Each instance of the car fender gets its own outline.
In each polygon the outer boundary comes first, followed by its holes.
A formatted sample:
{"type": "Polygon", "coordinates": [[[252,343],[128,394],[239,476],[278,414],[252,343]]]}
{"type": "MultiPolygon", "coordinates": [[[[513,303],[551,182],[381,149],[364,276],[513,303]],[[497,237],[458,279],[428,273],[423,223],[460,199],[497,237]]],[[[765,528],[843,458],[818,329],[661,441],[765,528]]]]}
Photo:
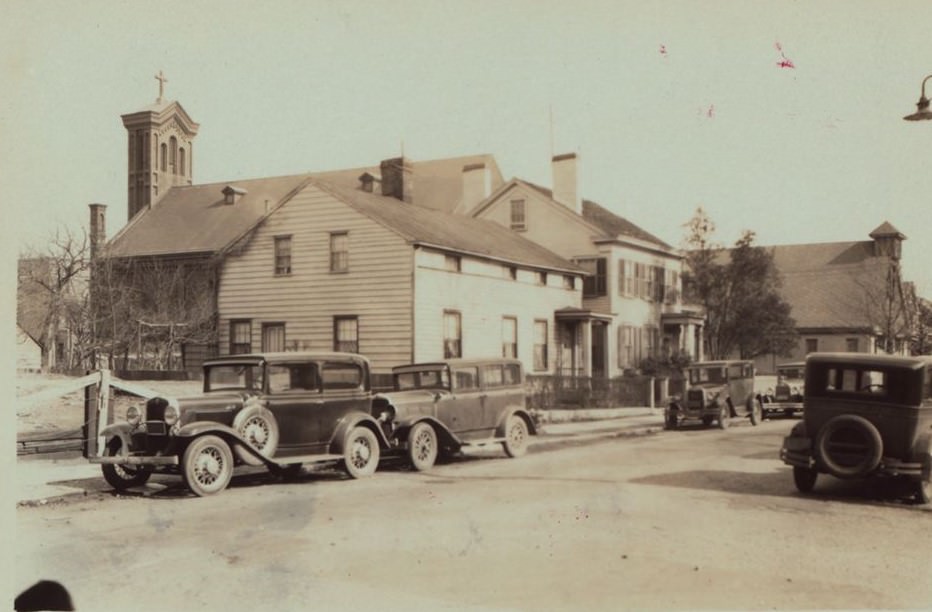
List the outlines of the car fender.
{"type": "Polygon", "coordinates": [[[99,431],[98,435],[105,438],[107,442],[114,437],[118,437],[121,439],[124,449],[130,448],[131,433],[136,427],[127,422],[119,422],[107,426],[99,431]]]}
{"type": "Polygon", "coordinates": [[[392,437],[397,441],[403,444],[407,444],[407,439],[408,433],[417,423],[427,423],[434,429],[437,434],[438,441],[441,447],[458,448],[462,446],[463,442],[443,423],[434,417],[421,415],[417,415],[395,422],[396,427],[392,433],[392,437]]]}
{"type": "Polygon", "coordinates": [[[390,448],[390,443],[380,425],[372,416],[361,412],[355,412],[343,416],[339,421],[330,440],[329,447],[330,454],[341,455],[344,453],[344,447],[347,436],[352,429],[358,426],[364,426],[372,430],[378,439],[380,447],[383,450],[390,448]]]}
{"type": "Polygon", "coordinates": [[[515,407],[508,408],[500,419],[495,431],[495,437],[506,437],[506,426],[509,418],[513,415],[517,415],[525,421],[530,435],[537,435],[537,430],[530,413],[523,407],[515,407]]]}

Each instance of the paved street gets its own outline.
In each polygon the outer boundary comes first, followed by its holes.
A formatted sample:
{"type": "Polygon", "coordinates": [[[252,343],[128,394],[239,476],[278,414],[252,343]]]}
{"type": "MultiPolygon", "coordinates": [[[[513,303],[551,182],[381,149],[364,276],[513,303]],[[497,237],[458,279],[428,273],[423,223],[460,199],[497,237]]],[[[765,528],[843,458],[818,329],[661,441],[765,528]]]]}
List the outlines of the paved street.
{"type": "Polygon", "coordinates": [[[389,465],[370,480],[350,481],[333,472],[309,473],[296,482],[281,483],[261,472],[236,478],[231,488],[216,497],[194,498],[171,479],[137,494],[94,493],[63,503],[17,509],[16,587],[23,588],[41,578],[60,580],[71,590],[77,609],[367,609],[600,609],[927,608],[932,606],[932,566],[928,565],[932,509],[902,501],[895,486],[858,487],[822,476],[812,497],[796,494],[789,470],[776,459],[781,438],[793,422],[776,420],[755,428],[743,424],[724,431],[699,429],[565,445],[510,461],[499,450],[452,461],[422,475],[389,465]]]}

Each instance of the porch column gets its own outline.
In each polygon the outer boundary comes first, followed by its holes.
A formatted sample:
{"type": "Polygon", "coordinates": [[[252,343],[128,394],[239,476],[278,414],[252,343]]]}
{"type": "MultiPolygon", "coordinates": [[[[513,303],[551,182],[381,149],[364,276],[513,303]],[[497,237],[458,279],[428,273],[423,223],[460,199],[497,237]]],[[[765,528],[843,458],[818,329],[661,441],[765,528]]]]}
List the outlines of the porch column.
{"type": "Polygon", "coordinates": [[[695,336],[696,348],[696,361],[704,361],[704,327],[701,323],[695,326],[696,330],[695,336]]]}
{"type": "Polygon", "coordinates": [[[582,359],[583,369],[583,376],[588,378],[592,376],[591,352],[592,342],[592,323],[591,319],[586,319],[584,322],[583,333],[583,345],[580,357],[582,359]]]}

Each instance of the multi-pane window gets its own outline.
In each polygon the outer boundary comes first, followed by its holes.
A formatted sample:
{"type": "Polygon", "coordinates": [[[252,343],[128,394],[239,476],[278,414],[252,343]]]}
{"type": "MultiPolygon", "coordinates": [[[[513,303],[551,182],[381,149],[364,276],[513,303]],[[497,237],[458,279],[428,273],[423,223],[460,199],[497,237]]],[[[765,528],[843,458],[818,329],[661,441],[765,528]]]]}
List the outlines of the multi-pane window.
{"type": "Polygon", "coordinates": [[[274,240],[274,249],[275,275],[286,275],[291,274],[292,269],[291,264],[291,236],[276,236],[274,240]]]}
{"type": "Polygon", "coordinates": [[[564,289],[572,290],[575,289],[575,278],[571,275],[563,275],[563,285],[564,289]]]}
{"type": "Polygon", "coordinates": [[[618,327],[618,365],[622,368],[632,368],[637,366],[641,358],[642,340],[641,328],[625,325],[618,327]]]}
{"type": "Polygon", "coordinates": [[[262,326],[262,350],[267,352],[285,351],[285,323],[264,323],[262,326]]]}
{"type": "Polygon", "coordinates": [[[359,353],[358,317],[354,316],[336,316],[333,323],[334,337],[333,346],[335,351],[342,352],[359,353]]]}
{"type": "Polygon", "coordinates": [[[517,319],[513,317],[503,317],[502,322],[502,356],[506,358],[517,358],[517,319]]]}
{"type": "Polygon", "coordinates": [[[537,273],[537,283],[542,286],[546,286],[547,284],[547,272],[541,271],[537,273]]]}
{"type": "Polygon", "coordinates": [[[330,272],[347,272],[349,264],[349,251],[348,232],[335,232],[330,234],[330,272]]]}
{"type": "Polygon", "coordinates": [[[858,338],[846,338],[846,348],[847,352],[858,352],[859,346],[858,338]]]}
{"type": "Polygon", "coordinates": [[[444,265],[446,270],[456,272],[461,272],[461,257],[454,255],[446,255],[444,265]]]}
{"type": "Polygon", "coordinates": [[[517,268],[513,266],[503,266],[503,274],[505,278],[512,280],[517,280],[517,268]]]}
{"type": "Polygon", "coordinates": [[[230,320],[230,354],[242,354],[251,352],[251,320],[230,320]]]}
{"type": "Polygon", "coordinates": [[[546,371],[548,368],[548,321],[544,320],[535,320],[534,325],[534,360],[533,365],[535,371],[546,371]]]}
{"type": "Polygon", "coordinates": [[[510,200],[510,226],[512,230],[526,230],[526,204],[524,199],[510,200]]]}
{"type": "Polygon", "coordinates": [[[443,346],[444,358],[451,358],[462,357],[462,339],[461,314],[456,311],[444,311],[443,316],[443,346]]]}
{"type": "Polygon", "coordinates": [[[589,273],[583,280],[583,297],[594,297],[605,296],[607,291],[607,260],[604,258],[577,259],[577,264],[584,270],[589,273]]]}
{"type": "Polygon", "coordinates": [[[818,351],[818,338],[807,338],[805,341],[805,345],[806,353],[812,353],[818,351]]]}

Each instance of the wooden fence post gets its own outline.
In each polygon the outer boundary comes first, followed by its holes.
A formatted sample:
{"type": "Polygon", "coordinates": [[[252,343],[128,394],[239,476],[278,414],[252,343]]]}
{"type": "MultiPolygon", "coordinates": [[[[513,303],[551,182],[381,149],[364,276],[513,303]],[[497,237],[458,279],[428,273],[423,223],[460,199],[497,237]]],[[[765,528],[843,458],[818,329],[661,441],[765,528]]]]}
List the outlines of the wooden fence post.
{"type": "MultiPolygon", "coordinates": [[[[97,455],[97,431],[98,433],[97,414],[96,393],[92,391],[92,385],[84,386],[84,424],[82,427],[82,453],[83,457],[88,458],[97,455]]],[[[90,371],[86,371],[86,375],[92,374],[90,371]]]]}
{"type": "MultiPolygon", "coordinates": [[[[97,414],[98,432],[110,423],[110,369],[100,369],[100,379],[98,387],[97,402],[97,414]]],[[[97,439],[97,456],[102,455],[105,448],[105,441],[104,437],[98,434],[97,439]]]]}

